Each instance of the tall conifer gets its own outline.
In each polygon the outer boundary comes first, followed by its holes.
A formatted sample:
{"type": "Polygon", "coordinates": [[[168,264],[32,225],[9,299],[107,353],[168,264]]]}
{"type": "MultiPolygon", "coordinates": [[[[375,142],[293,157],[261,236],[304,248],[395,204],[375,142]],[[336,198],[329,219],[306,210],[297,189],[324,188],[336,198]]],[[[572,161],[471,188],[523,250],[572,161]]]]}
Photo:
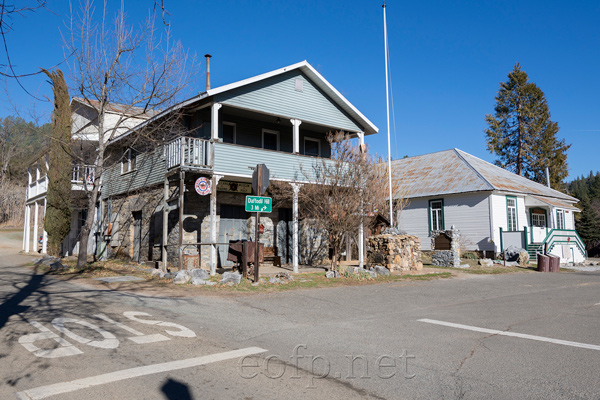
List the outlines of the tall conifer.
{"type": "Polygon", "coordinates": [[[500,88],[496,98],[495,115],[487,114],[485,120],[489,127],[485,131],[487,138],[487,149],[498,157],[496,164],[502,167],[540,183],[546,183],[545,167],[549,166],[551,184],[553,188],[559,189],[568,174],[566,153],[570,146],[565,143],[564,139],[559,140],[556,136],[559,130],[558,124],[550,120],[550,113],[544,93],[536,84],[529,82],[527,74],[517,62],[508,76],[508,81],[500,83],[500,88]]]}

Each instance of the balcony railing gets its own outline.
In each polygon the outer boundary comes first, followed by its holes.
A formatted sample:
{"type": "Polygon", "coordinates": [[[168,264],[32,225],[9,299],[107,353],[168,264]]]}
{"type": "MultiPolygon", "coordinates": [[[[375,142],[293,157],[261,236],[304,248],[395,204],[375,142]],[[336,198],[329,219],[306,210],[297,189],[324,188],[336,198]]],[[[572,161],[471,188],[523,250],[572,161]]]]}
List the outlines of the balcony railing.
{"type": "Polygon", "coordinates": [[[208,140],[188,137],[180,137],[170,142],[165,145],[165,153],[167,168],[169,170],[179,167],[182,168],[205,169],[205,170],[212,169],[212,144],[208,140]]]}
{"type": "Polygon", "coordinates": [[[81,184],[86,183],[89,185],[93,184],[95,177],[95,166],[83,165],[77,165],[73,166],[71,183],[81,184]]]}

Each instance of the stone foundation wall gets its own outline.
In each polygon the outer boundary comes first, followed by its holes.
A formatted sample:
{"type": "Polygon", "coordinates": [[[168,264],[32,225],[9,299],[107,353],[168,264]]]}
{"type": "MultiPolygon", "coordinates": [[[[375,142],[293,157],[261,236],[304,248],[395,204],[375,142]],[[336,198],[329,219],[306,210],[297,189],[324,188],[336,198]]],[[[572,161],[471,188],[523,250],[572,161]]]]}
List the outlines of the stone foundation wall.
{"type": "Polygon", "coordinates": [[[382,265],[392,271],[415,271],[422,270],[423,266],[421,259],[421,245],[419,237],[408,235],[401,235],[384,234],[372,236],[368,239],[367,256],[367,265],[371,266],[378,265],[382,265]]]}

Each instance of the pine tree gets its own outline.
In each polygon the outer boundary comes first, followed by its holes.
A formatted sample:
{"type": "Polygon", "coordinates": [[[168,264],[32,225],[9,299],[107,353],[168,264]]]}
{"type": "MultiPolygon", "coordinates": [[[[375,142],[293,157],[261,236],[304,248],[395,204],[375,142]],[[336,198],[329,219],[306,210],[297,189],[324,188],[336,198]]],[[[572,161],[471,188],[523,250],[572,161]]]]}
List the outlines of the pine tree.
{"type": "Polygon", "coordinates": [[[70,154],[71,150],[71,118],[70,99],[67,86],[62,71],[58,69],[53,72],[42,70],[52,81],[54,97],[54,109],[52,117],[52,127],[49,157],[49,163],[50,167],[48,173],[49,181],[47,197],[47,204],[44,228],[48,233],[48,254],[59,255],[62,241],[69,234],[71,223],[71,181],[72,163],[70,154]]]}
{"type": "Polygon", "coordinates": [[[488,114],[485,118],[489,128],[485,130],[488,150],[498,157],[496,164],[520,175],[544,184],[546,180],[545,168],[549,166],[551,186],[558,189],[568,174],[566,153],[570,146],[565,143],[564,139],[560,140],[555,137],[559,130],[558,124],[550,120],[550,113],[544,93],[536,84],[529,82],[527,74],[517,62],[509,74],[507,82],[501,82],[499,92],[495,98],[496,102],[494,115],[488,114]]]}

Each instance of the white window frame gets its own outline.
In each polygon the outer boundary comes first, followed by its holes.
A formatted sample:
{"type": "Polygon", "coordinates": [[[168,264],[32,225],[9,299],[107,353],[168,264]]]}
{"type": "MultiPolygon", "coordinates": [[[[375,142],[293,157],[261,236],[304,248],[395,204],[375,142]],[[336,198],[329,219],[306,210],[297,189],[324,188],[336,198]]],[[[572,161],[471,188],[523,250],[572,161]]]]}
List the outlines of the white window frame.
{"type": "Polygon", "coordinates": [[[507,227],[508,231],[517,231],[518,220],[517,199],[516,197],[506,197],[507,219],[507,227]],[[513,219],[511,225],[511,209],[514,210],[514,215],[512,215],[513,219]],[[510,201],[514,201],[514,205],[511,206],[509,203],[510,201]]]}
{"type": "Polygon", "coordinates": [[[557,217],[557,221],[556,219],[557,225],[557,229],[566,229],[565,218],[565,214],[564,210],[560,209],[557,209],[556,213],[557,217]]]}
{"type": "Polygon", "coordinates": [[[137,169],[137,152],[131,148],[127,148],[124,152],[121,162],[121,174],[125,174],[133,172],[137,169]]]}
{"type": "Polygon", "coordinates": [[[429,205],[431,230],[436,231],[444,230],[443,212],[444,204],[442,199],[436,199],[430,201],[429,205]],[[439,208],[434,208],[433,205],[439,203],[439,208]]]}
{"type": "Polygon", "coordinates": [[[532,225],[533,227],[544,228],[547,226],[546,218],[546,214],[542,214],[534,213],[532,215],[532,225]],[[543,219],[543,224],[540,223],[540,219],[543,219]],[[538,220],[537,222],[535,221],[538,220]]]}
{"type": "Polygon", "coordinates": [[[277,146],[276,150],[279,151],[280,149],[280,132],[278,131],[268,129],[264,129],[263,127],[262,132],[261,138],[262,140],[261,146],[264,150],[264,139],[265,133],[271,134],[275,134],[277,138],[277,146]]]}
{"type": "MultiPolygon", "coordinates": [[[[233,128],[233,144],[236,144],[237,142],[237,128],[236,123],[229,122],[225,121],[222,122],[223,128],[226,124],[228,126],[232,126],[233,128]]],[[[223,143],[224,141],[224,129],[223,131],[223,143]]]]}
{"type": "MultiPolygon", "coordinates": [[[[316,157],[320,157],[321,155],[321,142],[319,139],[310,137],[304,137],[304,154],[307,155],[306,152],[306,142],[308,141],[317,142],[318,146],[318,153],[316,156],[316,157]]],[[[313,155],[308,155],[311,156],[315,156],[313,155]]]]}

